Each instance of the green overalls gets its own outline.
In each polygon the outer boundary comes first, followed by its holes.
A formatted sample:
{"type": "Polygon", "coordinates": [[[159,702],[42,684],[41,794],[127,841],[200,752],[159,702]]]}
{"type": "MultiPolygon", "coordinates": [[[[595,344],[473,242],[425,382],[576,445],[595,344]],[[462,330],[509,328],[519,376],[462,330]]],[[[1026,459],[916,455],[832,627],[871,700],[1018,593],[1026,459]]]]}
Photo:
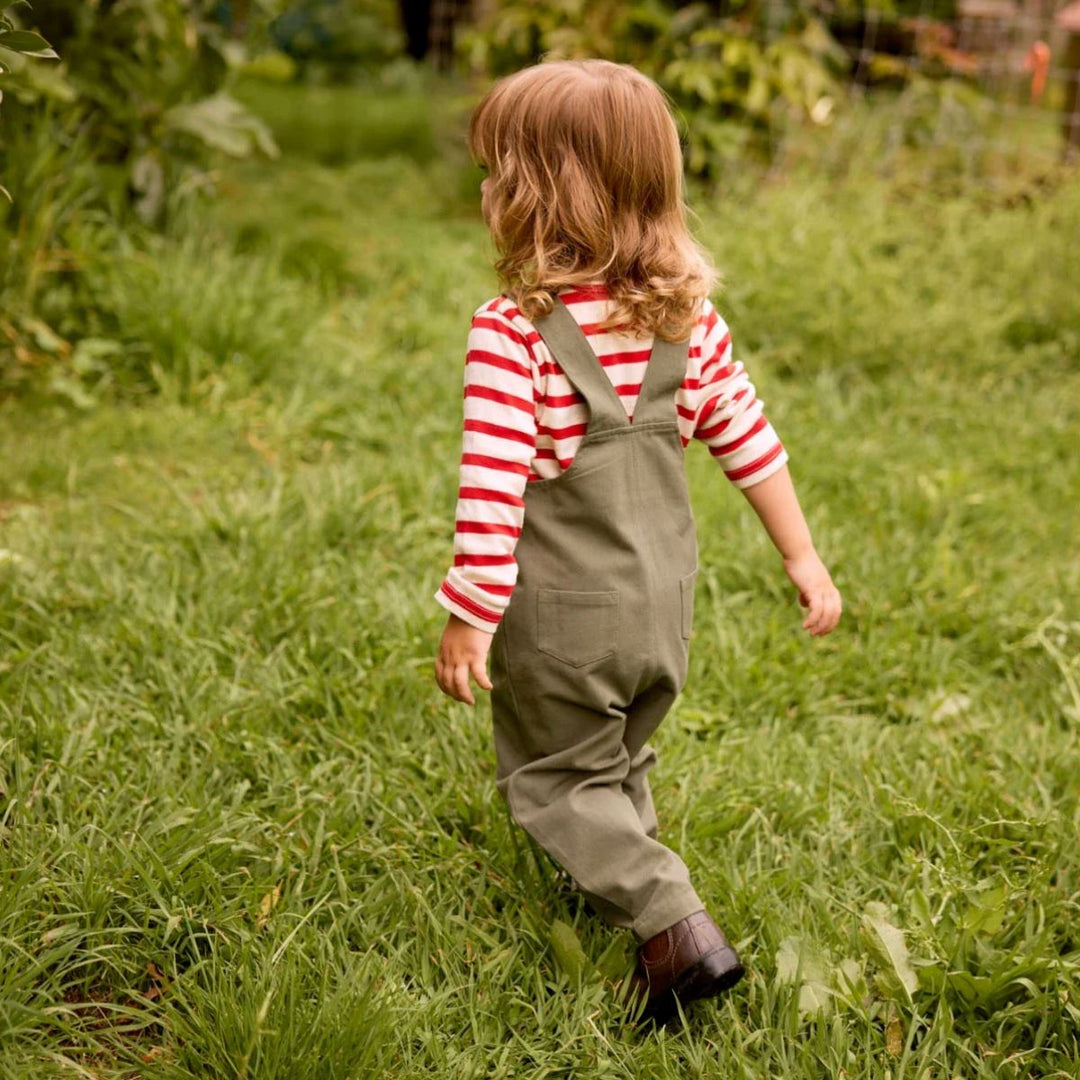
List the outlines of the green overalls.
{"type": "Polygon", "coordinates": [[[530,483],[526,488],[523,531],[516,546],[518,580],[491,647],[492,708],[497,767],[496,782],[514,818],[571,876],[595,909],[614,925],[628,927],[643,941],[702,907],[682,859],[656,840],[657,822],[647,778],[657,756],[647,743],[685,682],[698,553],[674,397],[686,373],[688,343],[669,344],[656,337],[632,423],[580,328],[558,296],[552,313],[534,325],[589,409],[589,426],[569,468],[558,477],[530,483]]]}

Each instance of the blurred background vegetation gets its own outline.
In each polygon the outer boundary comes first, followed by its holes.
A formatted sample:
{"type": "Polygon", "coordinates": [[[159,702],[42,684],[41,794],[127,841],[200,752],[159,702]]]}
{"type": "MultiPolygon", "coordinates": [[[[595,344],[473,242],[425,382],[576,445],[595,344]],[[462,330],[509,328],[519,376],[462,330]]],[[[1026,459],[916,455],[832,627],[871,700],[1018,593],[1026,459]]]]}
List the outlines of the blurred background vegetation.
{"type": "MultiPolygon", "coordinates": [[[[441,173],[432,198],[467,208],[477,181],[462,145],[467,113],[490,80],[544,56],[604,56],[640,67],[666,89],[681,114],[688,172],[703,198],[752,190],[762,176],[776,178],[803,164],[832,175],[886,171],[930,191],[954,191],[989,179],[1018,196],[1053,179],[1060,146],[1058,113],[1072,102],[1068,70],[1031,104],[1036,76],[1024,49],[1053,24],[1047,8],[979,7],[980,0],[744,0],[683,4],[660,0],[567,0],[392,3],[387,0],[54,0],[7,8],[7,40],[0,39],[3,99],[0,127],[0,179],[9,195],[0,206],[0,395],[46,392],[84,406],[102,392],[146,393],[167,373],[189,386],[237,345],[225,330],[202,346],[171,341],[137,297],[153,291],[161,260],[177,260],[218,189],[227,160],[302,158],[330,165],[397,155],[441,173]]],[[[310,239],[298,262],[325,279],[310,239]]],[[[225,245],[241,252],[253,239],[242,231],[225,245]]]]}
{"type": "Polygon", "coordinates": [[[0,560],[0,1077],[9,1078],[340,1080],[355,1078],[733,1077],[1018,1080],[1080,1076],[1080,787],[1080,562],[1075,558],[1080,322],[1076,291],[1080,190],[1071,156],[1076,41],[1062,8],[1009,0],[642,2],[391,3],[380,0],[38,0],[6,9],[0,38],[0,560]],[[845,597],[844,623],[827,640],[804,640],[771,544],[706,453],[686,455],[701,551],[690,680],[660,734],[654,789],[663,826],[751,966],[746,983],[682,1034],[648,1040],[624,1031],[612,988],[628,958],[512,830],[494,787],[487,716],[442,698],[431,673],[442,610],[431,599],[451,555],[467,317],[497,289],[464,134],[469,111],[492,79],[543,54],[628,59],[659,80],[680,110],[695,230],[725,274],[716,302],[785,442],[816,539],[845,597]]]}

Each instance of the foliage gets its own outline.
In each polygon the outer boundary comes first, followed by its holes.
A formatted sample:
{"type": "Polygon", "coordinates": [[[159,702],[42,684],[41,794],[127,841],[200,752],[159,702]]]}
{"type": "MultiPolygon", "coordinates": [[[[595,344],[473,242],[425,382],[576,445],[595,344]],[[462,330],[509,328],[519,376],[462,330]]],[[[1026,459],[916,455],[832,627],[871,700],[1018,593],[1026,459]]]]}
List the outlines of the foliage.
{"type": "Polygon", "coordinates": [[[12,202],[0,204],[0,398],[30,388],[46,376],[70,350],[67,335],[79,336],[85,329],[89,301],[80,272],[89,254],[98,248],[104,236],[112,231],[109,224],[110,181],[96,164],[84,131],[79,128],[76,116],[48,105],[40,123],[26,124],[3,123],[3,157],[12,202]]]}
{"type": "Polygon", "coordinates": [[[271,25],[271,37],[276,47],[299,63],[301,74],[307,78],[342,80],[362,70],[372,70],[400,55],[402,46],[395,5],[384,0],[291,0],[271,25]]]}
{"type": "MultiPolygon", "coordinates": [[[[206,170],[213,151],[240,158],[256,152],[275,157],[277,150],[267,126],[224,91],[231,56],[238,47],[212,17],[210,0],[53,0],[24,16],[61,52],[61,63],[45,66],[7,55],[9,100],[4,104],[0,170],[13,195],[12,203],[0,212],[0,245],[4,250],[0,295],[6,315],[0,334],[0,394],[29,385],[62,361],[73,362],[67,342],[93,332],[97,313],[91,291],[80,279],[91,251],[114,244],[116,231],[128,226],[131,207],[141,222],[161,224],[191,193],[208,189],[212,181],[206,170]]],[[[41,42],[35,33],[20,29],[16,41],[41,42]]]]}
{"type": "Polygon", "coordinates": [[[458,128],[448,121],[436,86],[426,90],[430,103],[417,108],[418,94],[387,92],[384,87],[366,88],[303,84],[295,86],[258,78],[243,78],[235,87],[236,96],[270,123],[275,140],[284,153],[317,160],[329,165],[343,164],[361,158],[376,158],[400,155],[422,163],[431,163],[437,155],[436,127],[445,120],[454,134],[458,128]]]}
{"type": "Polygon", "coordinates": [[[441,697],[430,672],[443,613],[431,598],[451,556],[464,343],[470,312],[497,289],[481,219],[443,212],[444,173],[400,155],[327,168],[309,160],[228,162],[219,199],[155,240],[110,248],[81,279],[116,297],[116,319],[96,328],[97,353],[117,342],[128,378],[161,371],[160,393],[72,410],[30,401],[0,405],[0,792],[0,922],[12,962],[0,967],[0,1074],[7,1080],[235,1077],[259,1080],[773,1077],[998,1080],[1076,1076],[1079,1014],[1080,631],[1075,530],[1080,323],[1073,284],[1080,192],[1074,182],[1026,201],[935,197],[866,174],[823,176],[813,161],[740,202],[693,201],[729,285],[715,300],[789,451],[805,509],[846,599],[837,634],[813,641],[798,633],[799,609],[758,521],[699,445],[686,451],[702,558],[688,686],[658,733],[653,786],[664,840],[681,850],[702,896],[747,960],[749,976],[726,1000],[693,1006],[684,1030],[649,1036],[625,1026],[617,996],[630,936],[605,929],[531,851],[495,790],[489,716],[441,697]]]}
{"type": "MultiPolygon", "coordinates": [[[[80,0],[54,0],[35,18],[65,59],[62,74],[68,103],[86,129],[97,161],[121,167],[141,218],[155,221],[164,209],[167,195],[196,175],[208,147],[241,157],[256,150],[273,155],[274,145],[264,125],[223,92],[228,69],[228,39],[223,28],[210,17],[210,0],[134,0],[123,4],[110,1],[88,4],[80,0]]],[[[21,89],[20,99],[28,105],[39,103],[47,91],[30,80],[21,89]]],[[[33,112],[24,121],[33,123],[33,112]]]]}
{"type": "MultiPolygon", "coordinates": [[[[57,55],[46,40],[36,33],[19,29],[11,14],[14,9],[21,5],[17,3],[0,10],[0,75],[6,74],[12,61],[4,62],[5,57],[30,57],[40,59],[56,59],[57,55]]],[[[0,194],[10,199],[10,192],[0,184],[0,194]]],[[[0,88],[0,103],[4,97],[0,88]]]]}
{"type": "Polygon", "coordinates": [[[669,94],[686,119],[687,161],[692,174],[712,178],[749,150],[765,156],[793,122],[828,123],[839,98],[838,76],[848,65],[847,55],[830,36],[825,24],[809,10],[793,5],[783,7],[771,41],[762,32],[772,12],[766,5],[738,5],[732,14],[721,16],[708,4],[696,3],[678,9],[662,0],[639,0],[631,5],[608,0],[583,5],[579,0],[544,0],[538,3],[503,3],[465,41],[466,54],[472,67],[498,76],[545,58],[599,57],[633,65],[655,79],[669,94]]]}
{"type": "Polygon", "coordinates": [[[312,336],[316,292],[282,269],[277,260],[246,260],[196,228],[187,217],[166,237],[143,231],[124,236],[110,227],[83,235],[77,251],[78,274],[69,274],[66,286],[43,289],[34,315],[12,316],[2,325],[13,339],[12,359],[1,370],[0,392],[41,392],[81,409],[91,409],[108,397],[140,398],[163,392],[175,400],[214,399],[227,390],[237,395],[260,383],[282,356],[299,353],[312,336]]]}
{"type": "Polygon", "coordinates": [[[540,59],[597,56],[632,64],[659,81],[686,120],[686,156],[690,173],[707,179],[734,173],[731,165],[753,156],[773,160],[788,138],[802,128],[826,127],[847,107],[843,78],[856,73],[862,83],[904,91],[907,124],[901,138],[925,143],[928,126],[937,140],[966,146],[973,132],[985,124],[986,102],[965,77],[973,74],[972,57],[952,49],[953,32],[946,23],[910,14],[911,4],[844,2],[826,6],[809,0],[750,0],[730,5],[643,0],[630,5],[612,2],[582,4],[577,0],[542,0],[538,3],[501,2],[464,41],[464,54],[474,70],[500,76],[540,59]]]}
{"type": "MultiPolygon", "coordinates": [[[[29,6],[28,0],[19,0],[0,10],[0,55],[6,55],[10,53],[42,59],[56,59],[57,55],[48,42],[37,33],[20,29],[14,19],[12,14],[16,8],[23,5],[29,6]]],[[[0,74],[4,71],[4,67],[0,64],[0,74]]]]}

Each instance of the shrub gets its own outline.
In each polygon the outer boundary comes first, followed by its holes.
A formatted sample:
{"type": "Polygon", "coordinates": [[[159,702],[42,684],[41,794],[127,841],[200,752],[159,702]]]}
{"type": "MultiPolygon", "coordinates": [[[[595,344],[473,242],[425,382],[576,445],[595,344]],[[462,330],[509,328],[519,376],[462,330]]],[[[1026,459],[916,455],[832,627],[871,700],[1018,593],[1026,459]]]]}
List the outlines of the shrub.
{"type": "MultiPolygon", "coordinates": [[[[157,221],[166,207],[169,193],[191,183],[212,148],[240,157],[259,150],[272,156],[276,151],[270,133],[257,118],[223,91],[228,73],[226,30],[207,15],[207,0],[139,0],[124,5],[111,0],[89,5],[81,0],[52,0],[34,15],[37,25],[63,56],[63,68],[54,78],[53,99],[61,92],[66,106],[88,132],[96,160],[105,165],[119,165],[124,188],[143,220],[157,221]]],[[[33,123],[45,92],[39,75],[18,87],[20,99],[29,110],[23,122],[33,123]]]]}
{"type": "Polygon", "coordinates": [[[109,243],[110,225],[138,227],[138,222],[161,224],[187,196],[210,187],[206,168],[213,150],[241,157],[256,151],[275,156],[277,150],[267,127],[225,91],[230,45],[224,28],[211,17],[211,0],[98,0],[52,0],[29,12],[21,8],[23,28],[14,28],[10,13],[0,18],[0,61],[6,69],[0,169],[13,201],[0,211],[0,248],[5,256],[0,274],[0,394],[21,390],[72,357],[70,342],[95,332],[95,299],[79,277],[99,242],[109,243]],[[46,41],[60,53],[61,63],[33,63],[11,50],[51,57],[46,41]]]}
{"type": "Polygon", "coordinates": [[[848,67],[847,55],[835,42],[823,22],[808,9],[792,3],[778,8],[751,3],[738,5],[730,15],[717,15],[712,5],[697,3],[677,9],[670,3],[640,2],[627,5],[610,0],[585,5],[576,0],[542,0],[536,3],[503,3],[463,41],[465,56],[473,68],[499,76],[545,57],[554,59],[593,56],[631,64],[658,81],[686,118],[687,162],[692,174],[714,179],[727,165],[749,151],[765,158],[791,122],[828,123],[839,96],[837,76],[848,67]]]}
{"type": "Polygon", "coordinates": [[[340,81],[358,70],[370,70],[386,63],[401,53],[403,44],[397,25],[395,5],[384,0],[293,0],[271,25],[270,36],[276,47],[298,63],[302,75],[340,81]]]}

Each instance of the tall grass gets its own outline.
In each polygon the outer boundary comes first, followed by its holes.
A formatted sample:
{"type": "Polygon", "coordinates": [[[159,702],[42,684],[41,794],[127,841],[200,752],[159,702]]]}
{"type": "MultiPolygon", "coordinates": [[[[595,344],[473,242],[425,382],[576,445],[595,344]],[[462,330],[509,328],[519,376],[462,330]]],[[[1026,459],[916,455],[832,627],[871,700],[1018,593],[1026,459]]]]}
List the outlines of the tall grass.
{"type": "Polygon", "coordinates": [[[706,454],[687,454],[703,564],[688,688],[659,733],[655,790],[664,838],[683,853],[702,895],[748,959],[750,977],[722,1003],[692,1007],[685,1027],[650,1035],[625,1024],[615,988],[632,943],[600,925],[510,822],[495,788],[486,705],[470,710],[439,696],[431,668],[442,613],[431,598],[449,559],[460,421],[461,365],[468,315],[496,289],[481,223],[432,191],[453,175],[400,156],[330,168],[310,160],[230,169],[218,208],[174,237],[103,267],[118,337],[148,343],[137,376],[185,372],[190,392],[100,399],[80,413],[45,403],[0,406],[0,1074],[6,1077],[720,1077],[1061,1078],[1077,1076],[1078,910],[1079,571],[1072,553],[1080,391],[1069,243],[1080,209],[1076,185],[1017,206],[909,200],[886,183],[795,177],[739,203],[698,204],[702,233],[728,279],[718,303],[788,449],[804,505],[848,604],[840,631],[820,642],[799,635],[799,613],[761,528],[706,454]],[[901,931],[918,984],[907,1001],[872,942],[876,902],[901,931]],[[573,928],[585,960],[569,962],[562,923],[573,928]]]}
{"type": "Polygon", "coordinates": [[[251,107],[272,120],[276,140],[284,152],[332,166],[345,164],[358,159],[377,159],[401,153],[421,165],[433,163],[438,153],[436,121],[442,112],[438,95],[426,98],[416,93],[406,94],[379,87],[367,88],[327,85],[283,85],[249,78],[238,85],[235,94],[251,107]]]}

